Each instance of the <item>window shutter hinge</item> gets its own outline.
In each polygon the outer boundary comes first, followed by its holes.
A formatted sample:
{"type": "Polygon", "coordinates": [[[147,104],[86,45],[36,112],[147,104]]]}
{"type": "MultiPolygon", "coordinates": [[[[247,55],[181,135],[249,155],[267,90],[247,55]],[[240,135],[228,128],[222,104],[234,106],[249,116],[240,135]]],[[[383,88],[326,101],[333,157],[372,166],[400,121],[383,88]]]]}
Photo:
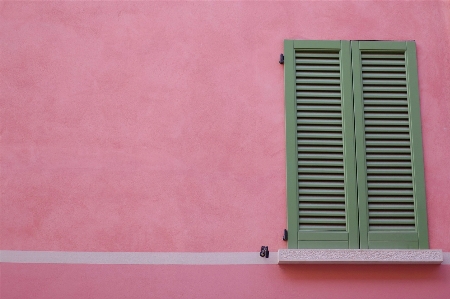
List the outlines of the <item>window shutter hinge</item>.
{"type": "Polygon", "coordinates": [[[284,229],[283,240],[283,241],[287,241],[288,239],[288,233],[287,229],[284,229]]]}
{"type": "Polygon", "coordinates": [[[280,54],[280,58],[279,62],[280,64],[284,64],[284,55],[282,54],[280,54]]]}

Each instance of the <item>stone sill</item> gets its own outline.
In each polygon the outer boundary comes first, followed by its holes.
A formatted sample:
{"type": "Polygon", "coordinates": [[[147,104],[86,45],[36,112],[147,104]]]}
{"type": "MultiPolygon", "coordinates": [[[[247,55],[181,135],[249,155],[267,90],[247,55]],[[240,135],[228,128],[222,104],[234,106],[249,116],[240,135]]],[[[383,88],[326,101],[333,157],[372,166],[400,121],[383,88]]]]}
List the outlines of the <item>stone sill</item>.
{"type": "Polygon", "coordinates": [[[442,250],[414,250],[404,249],[368,249],[280,249],[278,252],[278,264],[310,264],[314,263],[321,264],[439,264],[443,262],[443,255],[442,250]]]}

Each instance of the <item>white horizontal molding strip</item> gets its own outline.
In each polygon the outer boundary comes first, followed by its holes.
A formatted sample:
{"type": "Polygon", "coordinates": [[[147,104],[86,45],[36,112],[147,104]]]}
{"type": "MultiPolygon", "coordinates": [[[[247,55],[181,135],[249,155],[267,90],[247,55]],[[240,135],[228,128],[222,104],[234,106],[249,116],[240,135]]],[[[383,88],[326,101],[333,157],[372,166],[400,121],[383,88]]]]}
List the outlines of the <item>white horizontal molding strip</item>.
{"type": "MultiPolygon", "coordinates": [[[[199,253],[181,252],[75,252],[53,251],[26,251],[4,250],[0,252],[0,262],[9,263],[47,263],[70,264],[137,264],[160,265],[241,265],[264,264],[278,264],[278,252],[271,252],[269,258],[263,258],[259,256],[259,252],[203,252],[199,253]]],[[[450,264],[450,252],[443,252],[443,264],[450,264]]],[[[313,250],[318,253],[321,250],[313,250]]]]}
{"type": "Polygon", "coordinates": [[[180,252],[74,252],[52,251],[16,251],[4,250],[0,252],[0,262],[17,263],[56,263],[79,264],[142,264],[165,265],[228,265],[251,264],[278,264],[278,259],[277,252],[274,252],[267,258],[260,257],[259,252],[204,252],[200,253],[180,252]]]}
{"type": "Polygon", "coordinates": [[[278,253],[279,259],[279,264],[319,263],[332,263],[365,264],[383,263],[386,264],[441,264],[444,260],[444,256],[442,250],[420,250],[398,249],[280,249],[278,253]]]}

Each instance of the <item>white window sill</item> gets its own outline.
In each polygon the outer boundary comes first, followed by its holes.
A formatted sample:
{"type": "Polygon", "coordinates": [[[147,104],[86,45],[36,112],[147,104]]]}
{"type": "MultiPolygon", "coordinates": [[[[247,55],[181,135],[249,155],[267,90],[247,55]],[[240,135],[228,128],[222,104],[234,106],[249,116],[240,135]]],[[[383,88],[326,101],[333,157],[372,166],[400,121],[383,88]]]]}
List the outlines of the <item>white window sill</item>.
{"type": "Polygon", "coordinates": [[[332,264],[342,263],[351,264],[439,264],[443,262],[443,255],[442,250],[435,250],[383,249],[297,249],[280,249],[278,252],[278,264],[309,264],[313,263],[332,264]]]}

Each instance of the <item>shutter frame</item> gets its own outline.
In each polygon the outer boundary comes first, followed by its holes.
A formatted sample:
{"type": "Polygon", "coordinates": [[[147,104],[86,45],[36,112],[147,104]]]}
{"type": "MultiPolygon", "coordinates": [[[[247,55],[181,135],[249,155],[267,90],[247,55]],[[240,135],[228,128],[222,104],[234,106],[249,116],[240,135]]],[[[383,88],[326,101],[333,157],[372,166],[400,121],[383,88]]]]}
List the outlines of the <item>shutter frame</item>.
{"type": "Polygon", "coordinates": [[[298,216],[298,203],[292,199],[297,197],[298,184],[297,163],[294,163],[297,155],[296,134],[295,80],[294,49],[294,41],[290,40],[284,40],[284,62],[285,98],[285,108],[286,122],[285,126],[286,130],[286,156],[287,162],[286,166],[287,178],[287,216],[288,221],[287,226],[288,232],[290,236],[288,239],[288,248],[297,248],[298,244],[297,233],[299,229],[299,225],[297,220],[298,216]]]}
{"type": "Polygon", "coordinates": [[[405,44],[407,45],[406,54],[406,60],[408,87],[410,122],[412,151],[413,173],[413,178],[416,214],[416,223],[419,240],[419,248],[422,249],[429,249],[427,218],[425,183],[424,171],[423,148],[421,126],[420,105],[418,83],[418,71],[416,51],[416,45],[414,41],[409,41],[405,44]]]}
{"type": "MultiPolygon", "coordinates": [[[[353,82],[354,88],[355,124],[358,189],[358,197],[360,226],[360,245],[362,249],[367,248],[375,249],[388,248],[417,248],[424,249],[428,248],[428,238],[425,195],[424,175],[420,121],[420,109],[419,100],[415,42],[363,42],[353,41],[352,47],[353,82]],[[369,224],[380,220],[373,215],[377,213],[370,212],[368,190],[368,161],[366,150],[370,144],[376,142],[367,139],[366,134],[370,134],[365,126],[365,112],[370,108],[365,105],[363,91],[364,87],[368,90],[366,98],[372,97],[380,102],[376,95],[370,95],[371,90],[368,85],[364,86],[362,77],[363,71],[361,54],[364,50],[373,53],[404,53],[405,57],[404,61],[408,121],[411,169],[412,195],[414,210],[414,231],[403,232],[394,229],[384,230],[383,226],[376,231],[372,231],[369,224]]],[[[393,97],[391,102],[404,96],[395,92],[402,89],[389,86],[378,87],[379,91],[387,93],[391,90],[396,90],[386,98],[393,97]]],[[[394,69],[398,66],[391,66],[393,59],[386,63],[377,61],[379,65],[375,64],[375,68],[389,68],[394,69]],[[380,66],[384,63],[388,66],[380,66]]],[[[401,223],[403,218],[391,218],[394,220],[384,220],[388,223],[395,220],[394,224],[401,223]]],[[[391,141],[380,139],[378,143],[384,146],[391,141]]],[[[392,137],[392,144],[399,144],[403,142],[392,137]]],[[[374,111],[383,111],[381,107],[375,106],[374,111]]],[[[388,190],[387,183],[385,189],[387,194],[394,194],[388,190]]],[[[378,134],[384,138],[388,138],[387,134],[378,134]]],[[[371,185],[383,186],[381,184],[375,184],[372,181],[371,185]]],[[[384,205],[388,206],[392,203],[387,201],[384,205]]],[[[395,118],[395,114],[391,114],[390,118],[395,118]]],[[[383,188],[375,190],[381,193],[383,188]]],[[[392,82],[391,79],[387,78],[386,82],[392,82]]],[[[395,210],[392,214],[399,215],[395,210]]],[[[391,171],[396,172],[395,166],[391,171]]],[[[376,166],[377,161],[371,163],[376,166]]],[[[382,122],[382,118],[376,120],[382,122]]],[[[402,165],[402,161],[396,164],[402,165]]],[[[394,183],[392,186],[399,186],[394,183]]],[[[388,146],[386,150],[391,150],[388,146]]],[[[371,155],[372,159],[376,155],[371,155]]],[[[396,120],[391,121],[395,124],[396,120]]]]}
{"type": "MultiPolygon", "coordinates": [[[[351,80],[351,58],[349,41],[298,41],[286,40],[284,44],[285,70],[286,132],[287,176],[287,187],[288,229],[291,236],[288,241],[288,248],[359,248],[359,236],[357,219],[358,215],[356,191],[356,170],[353,119],[353,100],[351,80]],[[299,162],[297,113],[296,70],[295,48],[305,50],[312,50],[322,55],[328,51],[333,51],[339,53],[339,62],[342,135],[343,172],[344,176],[345,231],[315,230],[309,231],[300,229],[300,218],[303,210],[299,210],[299,190],[300,186],[298,160],[299,162]]],[[[320,118],[321,111],[311,111],[320,118]]],[[[306,91],[315,89],[307,85],[306,91]]],[[[322,214],[328,211],[317,210],[322,214]]],[[[311,185],[312,183],[306,181],[306,185],[311,185]]],[[[320,64],[315,68],[321,68],[320,64]]]]}
{"type": "MultiPolygon", "coordinates": [[[[421,130],[416,51],[415,42],[335,41],[303,41],[285,40],[284,46],[285,66],[286,142],[287,166],[287,206],[289,238],[287,248],[371,248],[375,249],[390,248],[428,248],[428,234],[421,130]],[[327,139],[336,137],[338,131],[342,132],[344,167],[345,218],[348,234],[342,231],[300,231],[301,217],[311,216],[311,208],[307,204],[305,213],[301,208],[299,188],[312,188],[316,192],[323,189],[330,191],[332,186],[340,186],[332,172],[324,181],[316,181],[322,173],[319,167],[313,171],[300,171],[301,163],[299,147],[303,152],[307,166],[326,164],[311,148],[315,141],[327,145],[327,139]],[[336,98],[318,104],[314,96],[316,92],[323,94],[322,99],[328,100],[336,90],[336,86],[327,86],[328,82],[335,84],[335,80],[323,74],[316,76],[320,69],[336,69],[322,62],[315,66],[313,62],[325,59],[320,53],[312,58],[299,54],[300,72],[307,72],[296,78],[296,48],[309,51],[324,50],[339,50],[342,124],[342,130],[334,126],[332,133],[327,129],[319,129],[308,123],[301,129],[303,117],[312,111],[320,124],[336,107],[329,106],[336,98]],[[413,217],[414,230],[406,231],[369,230],[369,214],[373,227],[382,228],[389,216],[397,222],[399,228],[403,226],[403,220],[394,217],[413,217]],[[412,195],[413,211],[403,210],[405,202],[384,202],[384,198],[395,197],[404,192],[408,201],[412,195]],[[372,200],[370,214],[368,186],[379,197],[372,200]],[[365,51],[365,82],[363,87],[363,67],[361,59],[361,51],[365,51]],[[299,103],[301,114],[297,110],[298,94],[304,97],[304,101],[299,103]],[[377,75],[381,67],[386,67],[381,73],[388,73],[385,79],[377,75]],[[368,129],[365,128],[365,111],[368,115],[368,129]],[[404,181],[410,171],[411,183],[404,181]],[[403,60],[398,60],[398,52],[405,56],[403,60]],[[366,144],[370,154],[369,161],[366,156],[366,144]],[[398,103],[406,98],[407,106],[398,103]],[[305,88],[306,82],[316,86],[305,88]],[[298,140],[304,137],[307,145],[298,140]],[[365,108],[364,96],[369,100],[365,108]],[[378,126],[386,119],[389,123],[378,126]],[[367,166],[371,174],[369,183],[367,166]],[[380,223],[379,217],[386,217],[380,223]],[[319,136],[326,136],[322,141],[319,136]],[[405,112],[408,116],[405,122],[405,112]]],[[[323,152],[335,152],[318,147],[323,152]]],[[[333,210],[325,212],[333,216],[333,210]]]]}

